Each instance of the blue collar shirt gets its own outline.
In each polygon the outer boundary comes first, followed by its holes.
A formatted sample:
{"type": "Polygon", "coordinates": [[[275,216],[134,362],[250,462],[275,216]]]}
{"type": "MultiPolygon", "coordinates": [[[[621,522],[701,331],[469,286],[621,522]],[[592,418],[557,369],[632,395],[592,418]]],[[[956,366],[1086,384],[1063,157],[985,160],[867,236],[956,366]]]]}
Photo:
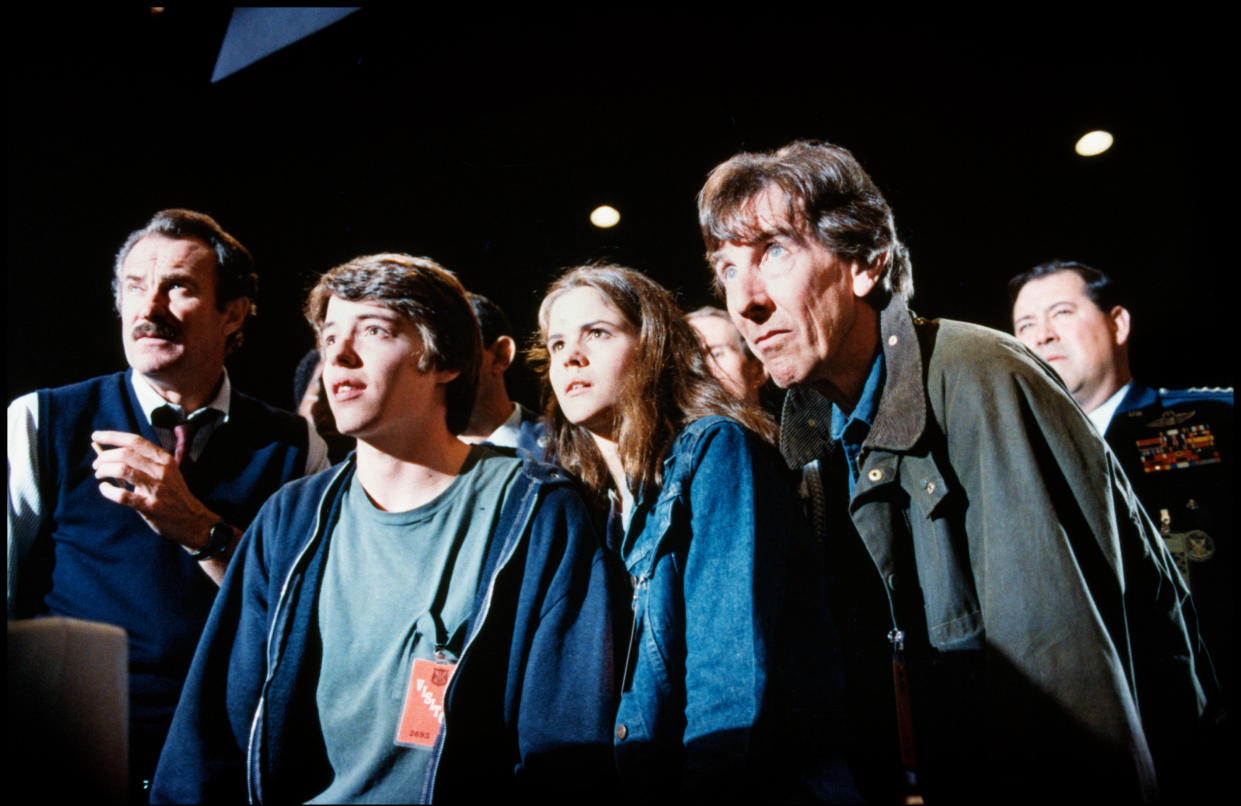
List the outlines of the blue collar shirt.
{"type": "Polygon", "coordinates": [[[876,355],[858,401],[850,413],[845,412],[833,401],[831,412],[830,435],[833,442],[838,442],[844,451],[849,471],[849,491],[852,496],[858,475],[858,460],[862,447],[876,416],[886,376],[883,353],[880,349],[876,355]]]}

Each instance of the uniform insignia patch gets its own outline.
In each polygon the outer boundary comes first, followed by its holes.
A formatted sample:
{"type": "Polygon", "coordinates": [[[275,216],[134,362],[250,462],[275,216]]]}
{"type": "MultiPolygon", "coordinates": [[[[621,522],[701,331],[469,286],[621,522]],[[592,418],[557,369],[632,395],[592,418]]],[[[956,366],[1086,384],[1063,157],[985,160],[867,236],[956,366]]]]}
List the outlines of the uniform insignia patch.
{"type": "MultiPolygon", "coordinates": [[[[1217,463],[1222,461],[1210,425],[1199,424],[1183,428],[1168,428],[1156,436],[1135,440],[1144,472],[1148,473],[1172,470],[1217,463]]],[[[1147,425],[1154,426],[1167,418],[1173,412],[1166,412],[1156,422],[1147,425]]],[[[1172,415],[1176,417],[1192,416],[1192,412],[1187,415],[1172,415]]]]}
{"type": "Polygon", "coordinates": [[[1189,560],[1197,562],[1204,562],[1210,559],[1215,553],[1215,548],[1213,540],[1206,532],[1196,530],[1185,534],[1185,553],[1189,560]]]}
{"type": "Polygon", "coordinates": [[[1179,425],[1195,416],[1196,411],[1182,412],[1176,412],[1169,410],[1162,413],[1157,419],[1147,424],[1147,428],[1165,428],[1179,425]]]}

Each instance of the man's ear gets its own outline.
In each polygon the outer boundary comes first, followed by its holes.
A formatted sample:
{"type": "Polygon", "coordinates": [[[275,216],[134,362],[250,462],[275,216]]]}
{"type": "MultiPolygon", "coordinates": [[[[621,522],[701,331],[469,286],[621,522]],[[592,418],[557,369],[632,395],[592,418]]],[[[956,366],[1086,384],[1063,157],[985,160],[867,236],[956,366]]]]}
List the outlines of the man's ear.
{"type": "Polygon", "coordinates": [[[252,304],[248,297],[242,296],[227,302],[223,311],[225,322],[226,335],[230,335],[240,329],[251,310],[252,304]]]}
{"type": "Polygon", "coordinates": [[[870,264],[864,264],[859,261],[853,261],[850,266],[854,296],[861,299],[867,296],[874,288],[879,281],[888,256],[886,251],[870,264]]]}
{"type": "Polygon", "coordinates": [[[445,386],[455,380],[460,376],[460,370],[438,370],[434,369],[430,371],[435,374],[435,383],[441,386],[445,386]]]}
{"type": "Polygon", "coordinates": [[[493,357],[493,366],[499,369],[500,374],[506,372],[513,362],[516,355],[516,343],[510,336],[499,336],[489,349],[493,357]]]}
{"type": "Polygon", "coordinates": [[[1130,314],[1127,309],[1122,306],[1118,305],[1112,308],[1108,315],[1110,321],[1113,334],[1113,341],[1118,346],[1126,346],[1130,333],[1130,314]]]}

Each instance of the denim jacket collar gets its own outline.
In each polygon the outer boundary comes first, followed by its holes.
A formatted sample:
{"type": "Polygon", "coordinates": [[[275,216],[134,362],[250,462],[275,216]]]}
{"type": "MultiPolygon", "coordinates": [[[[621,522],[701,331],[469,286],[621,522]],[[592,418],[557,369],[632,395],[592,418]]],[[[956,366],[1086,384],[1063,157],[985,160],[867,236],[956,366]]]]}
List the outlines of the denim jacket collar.
{"type": "Polygon", "coordinates": [[[642,487],[635,495],[634,513],[621,544],[623,560],[629,572],[640,577],[650,572],[658,554],[657,550],[671,524],[673,504],[678,498],[686,497],[685,487],[690,479],[693,466],[692,458],[700,438],[715,423],[728,418],[718,415],[712,415],[696,420],[683,428],[673,441],[663,462],[663,483],[661,487],[642,487]],[[656,523],[655,529],[647,528],[656,523]]]}

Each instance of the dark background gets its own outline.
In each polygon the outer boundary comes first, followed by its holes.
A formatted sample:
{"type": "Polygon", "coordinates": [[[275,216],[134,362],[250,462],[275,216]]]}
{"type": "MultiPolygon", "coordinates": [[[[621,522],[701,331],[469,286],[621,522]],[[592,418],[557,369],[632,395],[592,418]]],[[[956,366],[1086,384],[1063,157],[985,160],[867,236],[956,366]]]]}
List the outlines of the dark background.
{"type": "MultiPolygon", "coordinates": [[[[366,9],[213,85],[209,82],[230,9],[83,9],[65,6],[8,26],[8,396],[120,369],[125,363],[109,289],[112,256],[126,235],[162,207],[183,206],[209,212],[253,251],[262,277],[258,317],[229,368],[238,387],[288,407],[294,366],[313,341],[298,308],[318,273],[359,254],[392,250],[432,256],[507,309],[522,335],[533,331],[540,293],[561,268],[599,257],[628,263],[682,293],[687,308],[710,302],[693,196],[712,167],[739,150],[767,150],[801,137],[827,139],[851,148],[885,192],[914,259],[917,311],[1007,328],[1006,278],[1052,256],[1082,260],[1117,275],[1133,292],[1136,373],[1153,386],[1233,385],[1234,341],[1229,325],[1233,250],[1225,217],[1232,161],[1223,117],[1236,105],[1235,81],[1221,79],[1225,51],[1214,44],[1221,20],[1088,18],[1008,10],[993,18],[841,17],[833,6],[810,15],[773,3],[731,23],[688,12],[556,15],[366,9]],[[1117,135],[1113,150],[1091,160],[1072,153],[1077,136],[1099,126],[1117,135]],[[586,218],[602,202],[622,211],[619,227],[598,231],[586,218]]],[[[515,379],[519,397],[532,404],[538,392],[526,371],[515,379]]]]}

